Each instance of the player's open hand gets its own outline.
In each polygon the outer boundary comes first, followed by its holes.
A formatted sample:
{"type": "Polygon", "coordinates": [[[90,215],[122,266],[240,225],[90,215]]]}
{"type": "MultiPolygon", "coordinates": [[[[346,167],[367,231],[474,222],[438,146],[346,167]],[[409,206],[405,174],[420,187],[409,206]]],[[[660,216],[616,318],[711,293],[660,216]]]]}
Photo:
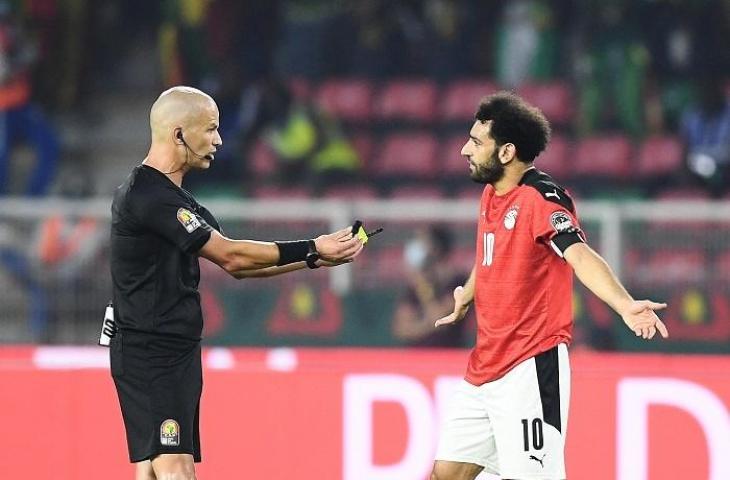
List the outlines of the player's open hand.
{"type": "Polygon", "coordinates": [[[438,327],[442,325],[447,325],[455,323],[463,319],[468,311],[468,304],[465,303],[464,298],[464,290],[463,286],[459,286],[454,289],[453,295],[455,303],[453,313],[439,319],[435,322],[434,327],[438,327]]]}
{"type": "Polygon", "coordinates": [[[663,309],[667,307],[667,303],[659,303],[648,300],[641,300],[639,301],[634,301],[625,308],[621,315],[627,326],[634,332],[636,336],[640,336],[645,339],[652,339],[658,330],[663,338],[668,338],[668,331],[666,327],[654,311],[663,309]]]}
{"type": "Polygon", "coordinates": [[[326,235],[321,235],[315,239],[316,248],[324,265],[329,266],[350,262],[361,252],[364,245],[361,239],[352,235],[351,226],[326,235]]]}

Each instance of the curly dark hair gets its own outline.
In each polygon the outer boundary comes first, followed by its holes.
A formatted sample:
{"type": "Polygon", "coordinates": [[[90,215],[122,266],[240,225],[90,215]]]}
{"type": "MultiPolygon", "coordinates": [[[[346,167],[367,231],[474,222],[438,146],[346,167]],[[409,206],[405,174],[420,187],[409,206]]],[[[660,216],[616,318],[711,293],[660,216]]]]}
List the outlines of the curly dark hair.
{"type": "Polygon", "coordinates": [[[498,146],[508,143],[514,144],[516,148],[516,155],[519,160],[526,163],[532,162],[545,148],[550,139],[551,129],[548,121],[539,109],[529,104],[519,96],[510,92],[502,91],[483,98],[475,115],[476,120],[481,122],[492,121],[490,132],[498,146]]]}

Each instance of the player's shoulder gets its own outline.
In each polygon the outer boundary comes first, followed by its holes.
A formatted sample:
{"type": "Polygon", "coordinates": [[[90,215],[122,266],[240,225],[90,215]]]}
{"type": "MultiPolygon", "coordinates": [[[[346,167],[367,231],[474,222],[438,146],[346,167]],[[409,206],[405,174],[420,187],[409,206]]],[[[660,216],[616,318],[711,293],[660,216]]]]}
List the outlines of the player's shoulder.
{"type": "Polygon", "coordinates": [[[520,182],[520,186],[526,187],[526,191],[533,192],[535,198],[539,198],[543,201],[554,203],[559,205],[573,213],[575,212],[575,208],[573,200],[565,188],[554,180],[550,175],[535,168],[530,168],[523,176],[520,182]]]}

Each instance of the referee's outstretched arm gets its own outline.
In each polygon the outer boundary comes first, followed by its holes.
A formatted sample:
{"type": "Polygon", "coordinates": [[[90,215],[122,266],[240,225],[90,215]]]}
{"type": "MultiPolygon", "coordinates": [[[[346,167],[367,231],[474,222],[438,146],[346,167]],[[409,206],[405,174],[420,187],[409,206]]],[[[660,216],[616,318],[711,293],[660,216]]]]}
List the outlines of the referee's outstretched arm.
{"type": "Polygon", "coordinates": [[[352,261],[362,251],[363,243],[357,236],[353,237],[350,226],[341,230],[309,240],[278,242],[266,242],[250,240],[238,240],[227,238],[214,229],[209,239],[200,250],[200,255],[218,265],[235,278],[268,277],[301,269],[307,266],[314,268],[321,266],[334,266],[352,261]]]}

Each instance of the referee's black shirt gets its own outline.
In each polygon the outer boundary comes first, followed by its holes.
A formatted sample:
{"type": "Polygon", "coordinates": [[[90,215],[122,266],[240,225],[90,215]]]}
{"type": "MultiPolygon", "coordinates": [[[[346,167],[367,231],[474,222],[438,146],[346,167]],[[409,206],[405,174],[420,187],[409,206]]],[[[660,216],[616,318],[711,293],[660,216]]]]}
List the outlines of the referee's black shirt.
{"type": "Polygon", "coordinates": [[[116,325],[121,330],[178,336],[199,341],[201,337],[203,323],[198,290],[199,276],[198,251],[209,239],[213,229],[220,230],[217,220],[187,192],[170,181],[162,172],[145,165],[139,165],[117,190],[112,205],[111,250],[111,268],[116,325]]]}

